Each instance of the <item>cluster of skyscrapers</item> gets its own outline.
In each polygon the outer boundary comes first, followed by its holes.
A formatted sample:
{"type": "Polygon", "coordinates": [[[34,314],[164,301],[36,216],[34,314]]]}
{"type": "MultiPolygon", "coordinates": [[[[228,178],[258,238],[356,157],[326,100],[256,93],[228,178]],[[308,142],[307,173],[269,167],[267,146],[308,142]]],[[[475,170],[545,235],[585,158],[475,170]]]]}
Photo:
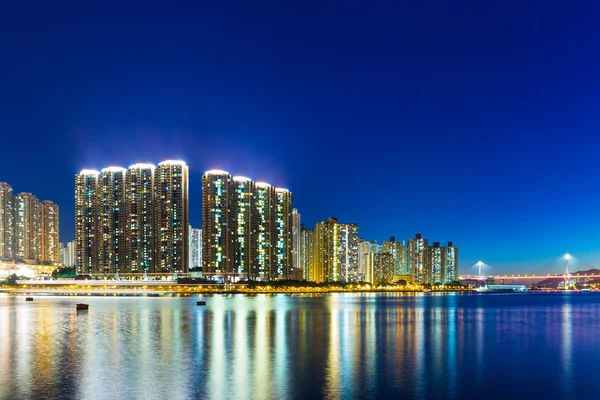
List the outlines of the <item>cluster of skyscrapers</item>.
{"type": "Polygon", "coordinates": [[[7,261],[34,263],[56,264],[60,263],[59,224],[59,207],[50,200],[39,201],[32,193],[24,192],[14,195],[12,186],[4,182],[0,182],[0,258],[7,261]]]}
{"type": "Polygon", "coordinates": [[[300,213],[293,206],[292,193],[288,190],[218,170],[211,170],[204,174],[202,182],[203,197],[202,262],[202,275],[226,280],[249,279],[264,280],[285,279],[318,282],[367,282],[380,285],[393,283],[402,280],[418,284],[442,284],[458,280],[458,248],[450,241],[446,247],[437,242],[428,246],[428,241],[419,234],[405,242],[397,241],[393,237],[379,245],[375,242],[368,242],[359,237],[358,223],[341,223],[333,216],[326,221],[318,222],[313,230],[302,226],[300,213]]]}
{"type": "Polygon", "coordinates": [[[256,182],[243,176],[233,176],[222,170],[212,170],[205,173],[202,179],[203,200],[202,257],[202,275],[223,277],[227,279],[301,279],[294,263],[293,230],[293,207],[292,194],[289,190],[275,187],[263,182],[256,182]]]}
{"type": "Polygon", "coordinates": [[[394,237],[380,245],[375,241],[368,242],[359,237],[357,223],[340,223],[332,216],[328,221],[318,222],[315,229],[301,228],[298,252],[299,256],[299,267],[303,273],[303,278],[308,281],[321,282],[366,282],[379,285],[389,284],[403,280],[409,283],[424,284],[448,283],[458,280],[458,248],[450,241],[447,246],[441,246],[438,241],[429,246],[428,241],[419,234],[405,242],[396,241],[394,237]]]}
{"type": "Polygon", "coordinates": [[[155,165],[149,164],[135,164],[126,169],[121,167],[110,167],[100,170],[82,170],[75,178],[75,263],[78,273],[86,274],[151,273],[187,273],[189,268],[188,180],[188,167],[184,162],[168,160],[155,165]]]}
{"type": "Polygon", "coordinates": [[[305,228],[301,223],[300,213],[293,207],[292,193],[288,190],[218,170],[207,171],[202,178],[202,229],[194,229],[189,224],[188,199],[188,167],[184,162],[168,160],[157,164],[134,164],[128,168],[108,167],[101,170],[84,170],[75,176],[75,240],[63,246],[59,242],[58,207],[50,201],[41,202],[29,192],[14,196],[11,185],[0,182],[0,257],[5,260],[50,263],[76,267],[78,274],[170,274],[200,272],[207,277],[226,280],[252,279],[259,280],[285,279],[318,282],[365,282],[381,285],[403,280],[417,284],[442,284],[458,280],[458,248],[450,242],[444,247],[438,241],[431,244],[420,233],[406,241],[396,241],[394,237],[380,244],[360,238],[357,223],[341,223],[334,217],[316,224],[314,229],[305,228]]]}

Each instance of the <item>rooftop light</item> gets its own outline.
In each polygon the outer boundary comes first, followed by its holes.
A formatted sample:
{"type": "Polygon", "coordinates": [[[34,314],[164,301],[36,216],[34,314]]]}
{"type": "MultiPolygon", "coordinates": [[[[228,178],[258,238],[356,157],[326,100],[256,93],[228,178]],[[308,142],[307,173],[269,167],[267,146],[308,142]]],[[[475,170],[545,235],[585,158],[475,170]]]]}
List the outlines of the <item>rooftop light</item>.
{"type": "Polygon", "coordinates": [[[162,162],[161,161],[158,165],[160,166],[165,165],[177,165],[186,166],[186,164],[184,161],[178,160],[166,160],[162,162]]]}
{"type": "Polygon", "coordinates": [[[80,174],[83,175],[98,175],[100,172],[96,170],[88,169],[83,169],[85,170],[81,170],[80,174]]]}
{"type": "Polygon", "coordinates": [[[228,172],[222,170],[214,169],[205,172],[205,175],[228,175],[228,172]]]}
{"type": "Polygon", "coordinates": [[[130,166],[129,165],[129,169],[153,169],[156,167],[152,164],[146,163],[137,163],[130,166]]]}
{"type": "Polygon", "coordinates": [[[109,167],[102,169],[101,172],[122,172],[126,171],[126,169],[122,167],[114,166],[109,166],[109,167]]]}

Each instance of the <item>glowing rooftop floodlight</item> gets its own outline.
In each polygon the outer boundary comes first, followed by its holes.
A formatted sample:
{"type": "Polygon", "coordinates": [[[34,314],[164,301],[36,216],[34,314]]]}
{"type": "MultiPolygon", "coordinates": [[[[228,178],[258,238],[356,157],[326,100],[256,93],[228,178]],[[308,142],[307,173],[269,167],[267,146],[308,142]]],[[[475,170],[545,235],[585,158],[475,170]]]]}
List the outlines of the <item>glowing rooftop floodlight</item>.
{"type": "Polygon", "coordinates": [[[102,169],[101,172],[124,172],[126,171],[125,168],[120,167],[116,166],[109,166],[109,167],[102,169]]]}
{"type": "Polygon", "coordinates": [[[83,169],[85,170],[81,170],[80,174],[83,175],[98,175],[100,172],[96,170],[88,169],[83,169]]]}
{"type": "Polygon", "coordinates": [[[271,187],[271,185],[265,182],[256,182],[256,187],[262,188],[266,188],[271,187]]]}
{"type": "Polygon", "coordinates": [[[186,164],[184,161],[178,160],[166,160],[162,162],[161,161],[158,165],[160,166],[165,165],[175,165],[186,166],[186,164]]]}
{"type": "Polygon", "coordinates": [[[129,165],[129,169],[153,169],[156,167],[152,164],[148,163],[137,163],[130,166],[129,165]]]}
{"type": "Polygon", "coordinates": [[[235,181],[242,182],[246,182],[251,180],[252,179],[242,176],[234,176],[233,179],[235,181]]]}
{"type": "Polygon", "coordinates": [[[275,191],[278,192],[289,192],[289,190],[284,188],[276,188],[275,191]]]}
{"type": "Polygon", "coordinates": [[[214,169],[205,172],[205,175],[228,175],[228,172],[222,170],[214,169]]]}

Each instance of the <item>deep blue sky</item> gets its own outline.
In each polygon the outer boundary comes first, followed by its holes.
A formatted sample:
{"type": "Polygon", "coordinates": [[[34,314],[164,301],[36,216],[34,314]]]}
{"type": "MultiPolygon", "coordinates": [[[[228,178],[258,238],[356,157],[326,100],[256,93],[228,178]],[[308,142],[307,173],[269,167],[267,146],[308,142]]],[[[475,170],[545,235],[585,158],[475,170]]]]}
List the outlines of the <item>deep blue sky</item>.
{"type": "Polygon", "coordinates": [[[456,2],[371,2],[283,1],[254,2],[120,3],[91,7],[85,2],[7,3],[0,13],[0,90],[1,180],[11,183],[17,191],[32,191],[41,199],[52,199],[61,206],[62,241],[73,239],[73,175],[81,169],[181,158],[190,165],[190,213],[192,225],[201,225],[201,176],[205,170],[217,167],[291,189],[306,226],[334,215],[342,221],[357,222],[362,237],[381,241],[392,235],[405,239],[420,231],[432,241],[454,241],[460,248],[462,270],[481,258],[500,272],[535,270],[566,251],[594,263],[600,257],[599,162],[600,27],[598,2],[456,2]]]}

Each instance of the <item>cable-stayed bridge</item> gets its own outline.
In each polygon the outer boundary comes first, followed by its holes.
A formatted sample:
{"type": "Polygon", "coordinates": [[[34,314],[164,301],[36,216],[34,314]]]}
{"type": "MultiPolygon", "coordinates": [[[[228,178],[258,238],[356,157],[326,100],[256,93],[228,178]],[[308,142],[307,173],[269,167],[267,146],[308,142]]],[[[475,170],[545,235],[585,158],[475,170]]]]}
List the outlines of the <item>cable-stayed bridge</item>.
{"type": "Polygon", "coordinates": [[[538,270],[542,268],[546,270],[559,270],[554,273],[547,273],[503,274],[494,274],[491,266],[481,261],[479,261],[471,267],[472,274],[459,275],[459,280],[484,280],[491,278],[498,280],[541,280],[551,278],[563,278],[567,286],[571,279],[580,278],[596,278],[600,279],[600,273],[590,272],[581,272],[573,273],[573,264],[580,270],[583,268],[589,271],[599,268],[593,265],[578,259],[567,253],[536,269],[538,270]]]}

